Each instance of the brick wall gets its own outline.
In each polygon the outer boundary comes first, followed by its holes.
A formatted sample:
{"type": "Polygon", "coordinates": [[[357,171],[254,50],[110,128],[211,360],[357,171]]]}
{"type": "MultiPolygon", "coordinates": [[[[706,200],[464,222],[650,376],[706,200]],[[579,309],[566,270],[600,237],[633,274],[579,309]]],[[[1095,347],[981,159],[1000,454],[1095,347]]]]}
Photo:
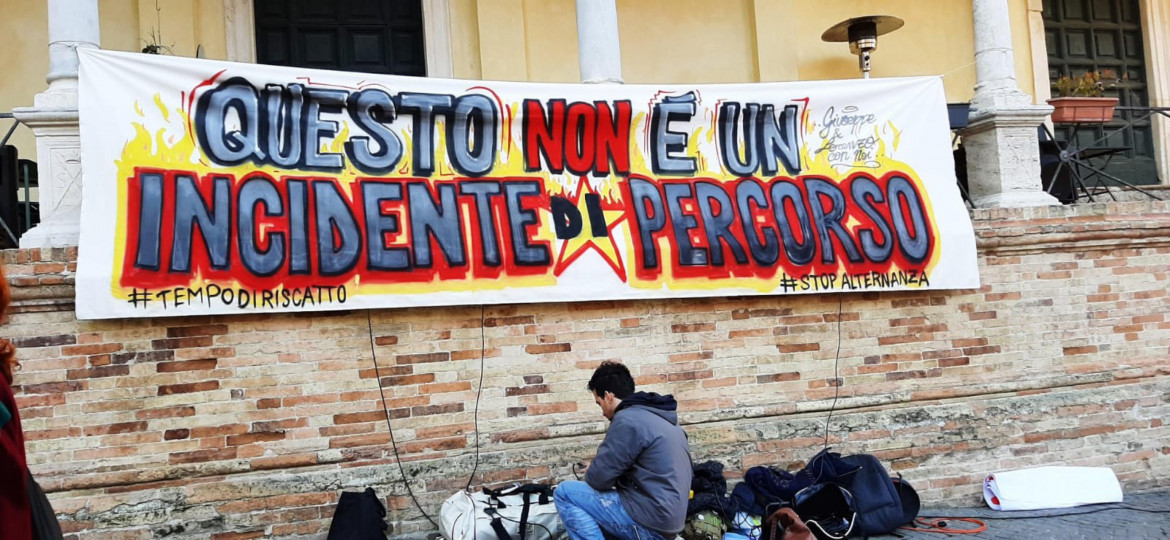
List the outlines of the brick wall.
{"type": "Polygon", "coordinates": [[[1038,464],[1106,465],[1114,468],[1128,491],[1170,485],[1170,324],[1170,202],[976,211],[981,290],[491,306],[473,307],[383,310],[370,313],[378,365],[371,358],[366,312],[78,322],[72,310],[74,250],[0,251],[18,302],[3,335],[14,338],[24,365],[16,379],[31,468],[48,491],[70,538],[187,538],[322,537],[341,490],[374,487],[390,506],[395,535],[415,535],[430,528],[407,496],[388,433],[379,380],[410,486],[431,515],[446,496],[465,485],[476,461],[475,410],[482,338],[485,361],[478,419],[480,448],[475,484],[570,479],[572,463],[591,457],[606,425],[584,387],[593,367],[605,360],[624,360],[647,389],[676,395],[696,459],[720,459],[733,477],[757,464],[798,465],[824,444],[826,414],[841,383],[828,441],[841,452],[874,452],[915,484],[928,504],[977,504],[983,474],[1038,464]],[[841,332],[839,373],[833,372],[841,332]]]}

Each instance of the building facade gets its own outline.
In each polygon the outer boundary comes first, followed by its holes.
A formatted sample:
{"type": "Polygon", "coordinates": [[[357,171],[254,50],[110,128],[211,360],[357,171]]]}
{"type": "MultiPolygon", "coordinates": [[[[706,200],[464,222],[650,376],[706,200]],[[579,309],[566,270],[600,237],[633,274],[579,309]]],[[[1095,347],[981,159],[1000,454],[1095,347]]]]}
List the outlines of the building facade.
{"type": "MultiPolygon", "coordinates": [[[[976,504],[986,473],[1047,464],[1110,466],[1128,491],[1170,486],[1169,320],[1170,204],[1156,201],[1060,206],[1040,188],[1036,126],[1045,120],[1052,78],[1084,69],[1112,68],[1128,75],[1130,104],[1170,106],[1170,0],[868,0],[864,1],[462,0],[287,2],[272,0],[52,0],[26,3],[4,0],[0,26],[10,38],[0,110],[14,110],[23,124],[14,140],[41,168],[42,225],[0,256],[18,299],[3,334],[14,339],[24,365],[16,380],[31,469],[46,488],[70,538],[322,538],[341,490],[373,487],[388,505],[394,536],[424,536],[443,499],[467,485],[571,479],[573,463],[590,458],[606,426],[584,388],[591,370],[605,359],[627,362],[642,387],[677,396],[696,459],[721,459],[733,479],[754,465],[798,466],[826,444],[846,453],[872,452],[915,484],[928,504],[976,504]],[[77,321],[73,304],[82,169],[77,158],[76,47],[90,47],[235,60],[469,79],[564,82],[704,83],[856,78],[857,61],[844,44],[821,42],[822,31],[845,18],[871,14],[898,15],[906,26],[879,39],[873,76],[942,75],[948,101],[973,104],[966,132],[982,286],[979,290],[401,309],[357,312],[77,321]]],[[[1137,126],[1128,146],[1137,181],[1164,185],[1170,145],[1167,122],[1156,118],[1137,126]]]]}
{"type": "MultiPolygon", "coordinates": [[[[970,101],[975,87],[973,7],[969,0],[950,0],[930,7],[910,0],[835,2],[740,0],[715,4],[701,0],[616,2],[624,81],[631,83],[699,83],[837,79],[857,77],[856,60],[843,45],[821,42],[820,33],[843,18],[882,13],[904,18],[907,26],[882,40],[874,61],[874,76],[943,75],[949,102],[970,101]]],[[[419,39],[423,58],[427,76],[473,79],[560,82],[580,82],[575,3],[570,0],[548,2],[448,0],[417,0],[404,9],[418,13],[390,23],[419,39]]],[[[1111,0],[1105,3],[1082,0],[1008,0],[1015,75],[1022,91],[1040,103],[1051,96],[1049,76],[1062,68],[1110,67],[1123,58],[1145,72],[1132,74],[1148,87],[1148,103],[1165,106],[1168,98],[1167,7],[1163,0],[1111,0]],[[1049,56],[1060,59],[1050,73],[1049,56]],[[1062,27],[1079,20],[1071,31],[1062,27]]],[[[258,59],[257,39],[273,39],[263,31],[265,2],[256,0],[168,1],[102,0],[94,3],[98,17],[82,22],[103,49],[135,51],[157,44],[163,53],[250,62],[258,59]]],[[[4,59],[5,83],[0,90],[0,112],[31,105],[33,96],[44,90],[49,62],[49,2],[6,2],[0,27],[9,38],[4,59]]],[[[321,29],[345,24],[307,9],[303,24],[321,29]]],[[[31,132],[15,133],[22,155],[35,155],[31,132]]],[[[1166,153],[1164,134],[1158,142],[1159,157],[1166,153]]]]}

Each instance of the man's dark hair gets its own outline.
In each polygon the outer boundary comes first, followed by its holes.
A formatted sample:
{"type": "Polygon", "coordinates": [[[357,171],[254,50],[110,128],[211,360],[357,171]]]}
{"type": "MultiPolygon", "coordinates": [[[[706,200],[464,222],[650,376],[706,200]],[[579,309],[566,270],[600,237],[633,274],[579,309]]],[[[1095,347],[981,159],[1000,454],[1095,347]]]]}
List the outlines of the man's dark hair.
{"type": "Polygon", "coordinates": [[[609,361],[605,361],[595,370],[586,388],[599,397],[604,397],[606,392],[612,393],[617,399],[624,399],[634,392],[635,388],[634,381],[627,367],[620,363],[609,361]]]}

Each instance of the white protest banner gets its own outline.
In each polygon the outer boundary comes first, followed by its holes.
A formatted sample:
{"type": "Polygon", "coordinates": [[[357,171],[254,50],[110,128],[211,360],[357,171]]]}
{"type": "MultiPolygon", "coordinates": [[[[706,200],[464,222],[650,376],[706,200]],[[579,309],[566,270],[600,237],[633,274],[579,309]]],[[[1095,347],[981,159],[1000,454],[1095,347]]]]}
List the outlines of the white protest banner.
{"type": "Polygon", "coordinates": [[[956,185],[942,84],[939,77],[727,85],[589,85],[460,81],[313,70],[81,49],[80,104],[84,185],[76,309],[81,318],[102,318],[475,304],[978,287],[974,234],[956,185]]]}

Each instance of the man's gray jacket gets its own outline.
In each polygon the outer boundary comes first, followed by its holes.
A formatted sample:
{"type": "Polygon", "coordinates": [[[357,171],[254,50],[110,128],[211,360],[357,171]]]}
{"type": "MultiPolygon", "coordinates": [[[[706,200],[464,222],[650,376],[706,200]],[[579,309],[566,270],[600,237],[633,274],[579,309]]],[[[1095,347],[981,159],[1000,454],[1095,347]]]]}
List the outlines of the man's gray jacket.
{"type": "Polygon", "coordinates": [[[692,478],[692,467],[686,435],[679,425],[674,397],[636,391],[620,403],[605,437],[585,475],[585,481],[595,490],[616,489],[627,513],[639,524],[670,538],[683,530],[692,478]]]}

